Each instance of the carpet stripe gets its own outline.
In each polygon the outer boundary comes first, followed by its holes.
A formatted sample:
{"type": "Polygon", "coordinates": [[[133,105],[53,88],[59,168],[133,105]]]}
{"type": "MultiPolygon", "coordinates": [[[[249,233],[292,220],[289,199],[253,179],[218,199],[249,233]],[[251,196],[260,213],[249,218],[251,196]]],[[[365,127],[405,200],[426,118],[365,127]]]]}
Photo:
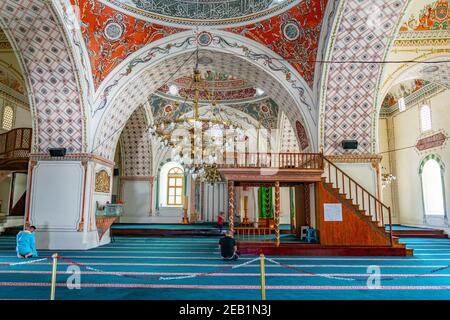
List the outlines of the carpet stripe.
{"type": "MultiPolygon", "coordinates": [[[[256,290],[260,290],[260,285],[209,285],[165,284],[146,284],[106,283],[83,283],[80,287],[97,288],[148,288],[185,289],[230,290],[245,289],[256,290]]],[[[450,290],[450,286],[380,286],[380,288],[370,288],[367,286],[324,286],[274,285],[268,285],[265,289],[272,290],[450,290]]],[[[11,287],[49,287],[51,283],[33,282],[0,282],[0,286],[11,287]]],[[[68,284],[57,283],[57,287],[66,287],[68,284]]]]}
{"type": "MultiPolygon", "coordinates": [[[[160,276],[169,275],[173,276],[180,275],[180,276],[187,275],[204,275],[204,273],[178,272],[114,272],[104,271],[100,272],[96,271],[81,271],[80,275],[104,275],[106,276],[115,275],[119,273],[125,275],[162,275],[160,276]]],[[[317,277],[330,276],[353,277],[368,277],[374,274],[362,273],[319,273],[315,274],[299,273],[266,273],[266,276],[271,277],[317,277]]],[[[382,273],[381,277],[403,277],[407,278],[418,277],[450,277],[450,274],[424,274],[410,273],[412,274],[405,273],[400,274],[394,273],[382,273]]],[[[260,277],[260,273],[208,273],[207,276],[222,277],[222,276],[229,277],[243,276],[248,277],[260,277]]],[[[14,270],[0,270],[0,274],[4,273],[31,274],[51,274],[51,271],[14,270]]],[[[57,274],[67,274],[65,271],[58,271],[57,274]]]]}

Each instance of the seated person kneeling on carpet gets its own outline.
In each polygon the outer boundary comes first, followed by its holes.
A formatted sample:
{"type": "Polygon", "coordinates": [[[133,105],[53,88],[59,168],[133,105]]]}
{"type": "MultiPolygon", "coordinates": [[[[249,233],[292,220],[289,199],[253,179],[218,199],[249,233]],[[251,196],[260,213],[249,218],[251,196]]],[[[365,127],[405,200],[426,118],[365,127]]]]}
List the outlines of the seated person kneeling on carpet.
{"type": "Polygon", "coordinates": [[[236,242],[234,238],[232,238],[232,232],[228,229],[225,236],[220,239],[219,243],[219,247],[221,251],[221,256],[222,256],[224,260],[234,260],[234,261],[238,260],[239,256],[237,251],[237,247],[236,242]]]}
{"type": "Polygon", "coordinates": [[[36,229],[34,226],[25,225],[25,230],[19,232],[16,237],[17,244],[16,249],[18,258],[24,258],[37,257],[38,255],[36,250],[35,241],[35,235],[33,234],[36,229]]]}

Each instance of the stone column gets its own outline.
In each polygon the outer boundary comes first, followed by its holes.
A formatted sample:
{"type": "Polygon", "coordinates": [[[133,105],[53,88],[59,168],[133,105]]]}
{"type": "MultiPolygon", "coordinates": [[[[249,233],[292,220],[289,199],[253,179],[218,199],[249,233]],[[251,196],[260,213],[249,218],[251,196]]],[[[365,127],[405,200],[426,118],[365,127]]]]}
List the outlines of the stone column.
{"type": "Polygon", "coordinates": [[[228,210],[229,220],[230,230],[234,237],[234,181],[228,181],[228,210]]]}
{"type": "Polygon", "coordinates": [[[277,248],[280,244],[280,196],[280,185],[279,181],[276,181],[275,184],[275,227],[276,243],[277,248]]]}

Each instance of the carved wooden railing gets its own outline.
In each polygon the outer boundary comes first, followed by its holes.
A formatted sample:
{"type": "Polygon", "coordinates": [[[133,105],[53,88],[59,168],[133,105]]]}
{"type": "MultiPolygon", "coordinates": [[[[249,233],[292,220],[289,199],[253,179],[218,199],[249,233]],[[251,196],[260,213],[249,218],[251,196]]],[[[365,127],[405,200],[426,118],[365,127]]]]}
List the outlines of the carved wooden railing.
{"type": "Polygon", "coordinates": [[[316,170],[323,170],[323,158],[322,154],[316,153],[233,153],[231,154],[226,154],[222,163],[217,166],[220,168],[266,168],[289,169],[316,170]]]}
{"type": "Polygon", "coordinates": [[[387,215],[388,219],[389,230],[391,245],[393,245],[392,224],[392,220],[391,209],[383,203],[375,196],[364,188],[347,174],[335,165],[335,164],[325,157],[323,157],[325,164],[326,164],[325,173],[326,182],[331,183],[334,187],[338,189],[340,193],[347,197],[348,200],[352,201],[352,204],[359,206],[359,209],[365,212],[365,214],[370,216],[374,222],[378,224],[379,227],[385,228],[384,216],[387,215]]]}
{"type": "Polygon", "coordinates": [[[236,240],[243,241],[275,241],[275,238],[271,238],[273,237],[271,236],[275,234],[275,230],[274,228],[266,227],[257,227],[259,228],[251,227],[237,227],[233,229],[236,231],[235,232],[235,236],[236,240]]]}
{"type": "Polygon", "coordinates": [[[32,128],[17,128],[1,134],[0,135],[0,159],[24,158],[28,158],[31,148],[32,132],[32,128]]]}

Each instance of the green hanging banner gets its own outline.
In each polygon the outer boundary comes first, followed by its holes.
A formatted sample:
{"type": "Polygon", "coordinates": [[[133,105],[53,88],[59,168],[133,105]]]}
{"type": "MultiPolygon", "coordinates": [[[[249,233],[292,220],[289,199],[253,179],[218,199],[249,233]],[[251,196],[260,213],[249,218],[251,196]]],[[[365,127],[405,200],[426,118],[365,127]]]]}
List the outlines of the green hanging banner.
{"type": "Polygon", "coordinates": [[[273,206],[273,195],[272,188],[270,187],[260,187],[258,191],[258,196],[259,218],[265,219],[268,218],[272,218],[274,217],[273,206]]]}

